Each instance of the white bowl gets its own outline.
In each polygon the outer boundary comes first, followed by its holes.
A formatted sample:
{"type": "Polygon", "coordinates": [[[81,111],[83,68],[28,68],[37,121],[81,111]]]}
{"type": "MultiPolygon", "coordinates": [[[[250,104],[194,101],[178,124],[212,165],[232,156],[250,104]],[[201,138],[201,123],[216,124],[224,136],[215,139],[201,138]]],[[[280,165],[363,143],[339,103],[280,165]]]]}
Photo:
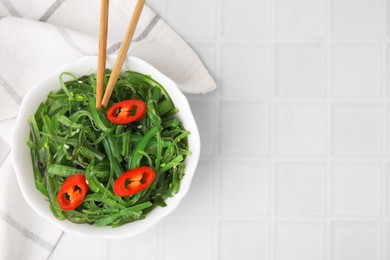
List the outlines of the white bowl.
{"type": "MultiPolygon", "coordinates": [[[[200,139],[198,129],[186,97],[182,94],[177,85],[170,79],[146,62],[138,58],[130,57],[126,59],[122,70],[131,70],[150,75],[157,81],[163,85],[171,97],[176,107],[180,110],[177,116],[183,123],[184,127],[192,133],[188,138],[189,145],[192,155],[188,156],[185,161],[186,166],[185,175],[181,182],[180,191],[174,196],[166,200],[167,207],[157,207],[148,214],[145,219],[126,224],[120,227],[115,228],[109,227],[97,227],[93,225],[85,224],[76,224],[66,220],[57,220],[49,209],[49,203],[39,191],[35,188],[30,150],[26,143],[29,138],[29,132],[28,117],[34,114],[40,103],[46,100],[49,92],[60,90],[59,76],[61,72],[67,71],[80,76],[96,73],[97,67],[97,56],[88,56],[71,63],[64,65],[31,88],[25,97],[19,111],[12,143],[11,159],[14,166],[21,191],[25,199],[28,203],[35,211],[48,220],[54,223],[64,231],[77,234],[86,237],[113,238],[121,238],[130,237],[140,233],[150,228],[174,210],[189,190],[192,179],[198,163],[200,152],[200,139]]],[[[114,55],[107,57],[107,68],[112,68],[116,58],[114,55]]]]}

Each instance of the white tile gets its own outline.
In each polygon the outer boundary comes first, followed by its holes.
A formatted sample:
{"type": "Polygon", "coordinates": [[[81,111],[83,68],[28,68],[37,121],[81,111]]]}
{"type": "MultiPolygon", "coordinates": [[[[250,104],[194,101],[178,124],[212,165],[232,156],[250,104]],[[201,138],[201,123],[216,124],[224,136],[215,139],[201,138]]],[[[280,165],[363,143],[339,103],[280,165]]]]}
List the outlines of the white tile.
{"type": "Polygon", "coordinates": [[[200,161],[198,165],[197,169],[192,181],[191,187],[188,193],[184,199],[180,203],[180,204],[173,214],[205,215],[211,214],[212,210],[213,202],[213,188],[215,185],[213,182],[214,175],[216,174],[214,163],[200,161]]]}
{"type": "Polygon", "coordinates": [[[331,185],[332,207],[332,213],[335,215],[380,215],[381,195],[381,167],[380,163],[350,162],[352,163],[334,163],[332,167],[332,181],[331,185]]]}
{"type": "Polygon", "coordinates": [[[275,183],[276,195],[276,211],[278,215],[319,215],[324,214],[325,198],[325,167],[323,163],[303,162],[281,162],[276,164],[276,178],[275,183]]]}
{"type": "Polygon", "coordinates": [[[386,106],[386,113],[385,117],[386,127],[385,134],[384,134],[386,142],[385,146],[385,150],[387,157],[390,157],[390,103],[387,103],[386,106]]]}
{"type": "Polygon", "coordinates": [[[221,88],[221,95],[238,98],[264,98],[269,94],[270,80],[270,68],[271,50],[269,45],[265,44],[226,44],[221,46],[221,88]]]}
{"type": "MultiPolygon", "coordinates": [[[[384,199],[386,202],[386,212],[389,217],[390,215],[390,181],[390,163],[387,163],[386,166],[385,174],[386,186],[384,194],[386,197],[384,199]]],[[[390,250],[390,247],[389,248],[390,250]]]]}
{"type": "Polygon", "coordinates": [[[219,255],[221,260],[240,259],[244,259],[269,260],[269,228],[268,223],[257,221],[221,221],[220,226],[219,239],[219,243],[220,250],[219,255]]]}
{"type": "Polygon", "coordinates": [[[384,248],[386,248],[385,250],[387,254],[387,260],[390,258],[390,246],[388,246],[390,235],[390,223],[387,223],[387,235],[386,233],[387,237],[387,246],[384,248]]]}
{"type": "Polygon", "coordinates": [[[201,154],[212,154],[214,150],[214,146],[216,139],[217,132],[216,131],[216,104],[213,102],[205,102],[191,101],[191,109],[198,126],[199,131],[201,140],[201,154]]]}
{"type": "Polygon", "coordinates": [[[226,162],[221,162],[220,169],[220,206],[221,214],[234,215],[254,215],[264,215],[269,213],[269,167],[267,164],[254,162],[226,162]]]}
{"type": "Polygon", "coordinates": [[[157,255],[157,229],[158,228],[154,227],[134,237],[123,239],[108,240],[108,253],[109,259],[122,260],[128,260],[130,255],[133,259],[152,260],[156,259],[157,255]]]}
{"type": "Polygon", "coordinates": [[[166,19],[169,25],[173,27],[181,36],[186,37],[212,37],[215,35],[216,9],[216,5],[214,0],[199,0],[195,1],[189,0],[166,0],[166,19]]]}
{"type": "Polygon", "coordinates": [[[271,31],[270,20],[269,0],[243,0],[239,1],[233,0],[225,0],[221,2],[222,6],[221,15],[222,24],[221,25],[221,33],[223,37],[234,38],[260,38],[269,36],[271,31]]]}
{"type": "Polygon", "coordinates": [[[377,96],[381,94],[381,59],[380,44],[374,43],[340,43],[333,45],[332,54],[332,95],[346,97],[350,96],[377,96]]]}
{"type": "Polygon", "coordinates": [[[320,155],[325,153],[325,104],[321,102],[315,103],[303,102],[279,102],[276,106],[276,150],[279,155],[320,155]]]}
{"type": "Polygon", "coordinates": [[[320,222],[280,222],[276,224],[275,233],[275,260],[325,260],[325,237],[324,230],[325,232],[324,224],[320,222]]]}
{"type": "Polygon", "coordinates": [[[380,257],[380,231],[378,223],[374,222],[353,222],[339,221],[333,223],[331,232],[332,260],[345,260],[349,259],[358,260],[375,260],[384,259],[380,257]]]}
{"type": "Polygon", "coordinates": [[[386,13],[386,34],[388,35],[386,35],[388,39],[390,36],[390,5],[386,2],[388,4],[384,5],[387,7],[386,10],[387,8],[386,13]]]}
{"type": "Polygon", "coordinates": [[[64,233],[60,241],[53,252],[50,259],[57,260],[82,259],[90,259],[103,260],[106,248],[106,243],[104,239],[90,238],[84,238],[77,235],[70,234],[64,233]]]}
{"type": "MultiPolygon", "coordinates": [[[[386,62],[385,73],[385,77],[386,93],[389,98],[390,96],[390,44],[387,44],[386,47],[386,62]]],[[[390,24],[390,14],[389,16],[389,26],[390,24]]],[[[389,8],[390,10],[390,6],[389,4],[389,8]]],[[[389,34],[390,37],[390,32],[389,34]]],[[[390,27],[389,30],[390,31],[390,27]]]]}
{"type": "Polygon", "coordinates": [[[220,151],[222,154],[241,155],[264,155],[269,153],[269,121],[268,108],[266,103],[256,102],[242,102],[225,101],[220,103],[220,139],[219,137],[220,151]]]}
{"type": "Polygon", "coordinates": [[[381,132],[382,122],[382,117],[381,104],[377,103],[338,102],[332,105],[332,151],[334,155],[339,155],[343,156],[347,155],[362,156],[367,156],[369,155],[376,156],[381,154],[382,130],[381,132]]]}
{"type": "Polygon", "coordinates": [[[282,44],[278,44],[276,51],[276,75],[275,82],[277,95],[284,96],[319,96],[324,95],[326,82],[325,77],[325,49],[323,44],[317,43],[286,43],[282,44]]]}
{"type": "Polygon", "coordinates": [[[381,33],[381,26],[382,8],[380,0],[332,0],[332,25],[333,37],[340,39],[369,38],[378,38],[381,33]]]}
{"type": "Polygon", "coordinates": [[[213,229],[212,222],[207,220],[173,220],[163,222],[163,236],[162,243],[163,241],[162,250],[163,250],[162,257],[163,260],[180,260],[184,259],[189,260],[197,260],[201,259],[208,260],[212,259],[214,249],[212,245],[213,237],[213,229]]]}
{"type": "Polygon", "coordinates": [[[324,37],[325,33],[325,14],[326,12],[324,0],[276,0],[276,26],[277,36],[280,38],[315,38],[324,37]]]}

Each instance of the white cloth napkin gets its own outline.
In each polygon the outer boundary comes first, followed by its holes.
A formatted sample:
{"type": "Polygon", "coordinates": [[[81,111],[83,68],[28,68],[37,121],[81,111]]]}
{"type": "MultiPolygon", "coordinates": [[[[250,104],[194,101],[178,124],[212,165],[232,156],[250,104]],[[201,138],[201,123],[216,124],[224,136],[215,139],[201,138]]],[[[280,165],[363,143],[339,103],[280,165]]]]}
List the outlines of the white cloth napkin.
{"type": "MultiPolygon", "coordinates": [[[[92,0],[69,0],[23,1],[23,5],[19,0],[0,0],[0,170],[0,259],[47,259],[53,251],[62,234],[61,230],[35,213],[24,200],[18,187],[15,175],[8,155],[10,148],[6,143],[10,140],[14,120],[24,96],[31,86],[64,63],[73,61],[85,55],[96,55],[99,29],[100,1],[92,0]]],[[[175,81],[185,93],[205,93],[214,89],[216,84],[194,51],[157,15],[149,8],[145,6],[131,45],[129,54],[144,59],[175,81]]],[[[108,54],[118,51],[131,16],[136,0],[110,0],[108,54]]]]}

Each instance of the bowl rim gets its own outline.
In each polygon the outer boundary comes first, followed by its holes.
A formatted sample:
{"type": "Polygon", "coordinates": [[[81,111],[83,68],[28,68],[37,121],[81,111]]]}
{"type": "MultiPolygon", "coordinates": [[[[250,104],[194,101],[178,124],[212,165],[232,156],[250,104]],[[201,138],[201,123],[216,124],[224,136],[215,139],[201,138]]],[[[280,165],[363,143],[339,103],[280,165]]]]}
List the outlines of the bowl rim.
{"type": "MultiPolygon", "coordinates": [[[[126,238],[134,236],[149,229],[160,221],[177,208],[178,205],[188,192],[200,157],[200,138],[199,131],[188,101],[184,94],[179,90],[179,86],[173,81],[150,64],[139,58],[131,56],[127,57],[122,68],[122,72],[126,70],[133,70],[145,74],[151,75],[153,79],[161,83],[170,95],[175,105],[179,110],[178,116],[186,129],[190,130],[191,134],[188,138],[192,154],[186,158],[186,172],[181,182],[180,189],[178,193],[165,201],[167,205],[165,208],[158,207],[149,213],[145,219],[126,224],[118,228],[106,227],[97,227],[93,225],[85,224],[75,224],[66,219],[64,220],[59,220],[51,213],[48,202],[36,188],[33,181],[29,180],[33,176],[30,151],[26,143],[26,133],[27,117],[35,113],[36,109],[31,109],[31,105],[36,105],[46,100],[48,92],[43,90],[48,90],[60,89],[58,77],[63,71],[69,71],[78,77],[89,74],[96,73],[97,56],[85,56],[75,61],[64,64],[54,71],[42,79],[29,90],[25,96],[19,110],[15,125],[15,130],[11,142],[11,160],[14,167],[18,183],[23,196],[31,208],[33,208],[37,213],[57,226],[66,232],[77,234],[84,237],[93,237],[110,239],[117,238],[126,238]],[[28,159],[26,163],[22,164],[17,162],[24,158],[28,149],[28,159]],[[46,98],[44,99],[35,97],[37,93],[46,98]],[[57,82],[57,86],[53,87],[54,80],[57,82]],[[43,200],[47,204],[43,209],[43,200]],[[38,89],[43,89],[41,94],[38,89]],[[41,201],[36,200],[40,197],[41,201]],[[29,178],[26,174],[30,174],[29,178]]],[[[116,60],[116,55],[107,55],[107,68],[111,68],[116,60]]]]}

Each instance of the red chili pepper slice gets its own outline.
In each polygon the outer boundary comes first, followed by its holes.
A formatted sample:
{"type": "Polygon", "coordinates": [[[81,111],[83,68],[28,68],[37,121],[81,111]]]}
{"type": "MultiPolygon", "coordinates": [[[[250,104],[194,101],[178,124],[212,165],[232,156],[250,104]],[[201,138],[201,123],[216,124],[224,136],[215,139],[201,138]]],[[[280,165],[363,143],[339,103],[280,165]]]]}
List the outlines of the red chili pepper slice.
{"type": "Polygon", "coordinates": [[[146,113],[147,109],[146,104],[144,101],[137,99],[130,99],[132,100],[127,100],[119,102],[116,103],[109,108],[107,112],[107,118],[112,122],[116,124],[127,124],[138,120],[142,118],[146,113]]]}
{"type": "Polygon", "coordinates": [[[125,172],[117,179],[115,180],[113,189],[115,194],[121,197],[133,195],[144,190],[150,186],[153,181],[155,177],[155,173],[153,169],[149,167],[141,167],[132,169],[125,172]]]}
{"type": "Polygon", "coordinates": [[[86,182],[85,176],[80,173],[68,177],[64,182],[61,187],[57,195],[57,200],[62,210],[72,210],[78,207],[82,202],[89,188],[86,182]]]}

